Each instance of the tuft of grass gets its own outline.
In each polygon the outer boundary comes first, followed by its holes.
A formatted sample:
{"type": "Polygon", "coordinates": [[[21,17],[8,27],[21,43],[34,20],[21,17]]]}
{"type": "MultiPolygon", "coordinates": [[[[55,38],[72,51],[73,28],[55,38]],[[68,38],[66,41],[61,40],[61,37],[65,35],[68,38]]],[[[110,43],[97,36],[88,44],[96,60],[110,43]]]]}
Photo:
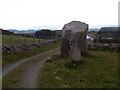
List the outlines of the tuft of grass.
{"type": "Polygon", "coordinates": [[[86,53],[82,54],[82,58],[81,61],[76,62],[72,62],[68,59],[70,58],[61,58],[61,56],[59,55],[54,57],[50,59],[50,63],[49,61],[47,61],[42,70],[39,76],[38,85],[39,88],[118,88],[118,68],[117,53],[115,52],[100,50],[90,50],[86,53]]]}
{"type": "Polygon", "coordinates": [[[18,53],[17,53],[6,55],[3,54],[2,57],[2,65],[4,66],[11,63],[24,59],[30,57],[44,52],[58,47],[60,46],[60,41],[59,39],[56,43],[52,44],[51,44],[48,46],[44,46],[40,48],[38,48],[31,50],[26,51],[18,53]]]}

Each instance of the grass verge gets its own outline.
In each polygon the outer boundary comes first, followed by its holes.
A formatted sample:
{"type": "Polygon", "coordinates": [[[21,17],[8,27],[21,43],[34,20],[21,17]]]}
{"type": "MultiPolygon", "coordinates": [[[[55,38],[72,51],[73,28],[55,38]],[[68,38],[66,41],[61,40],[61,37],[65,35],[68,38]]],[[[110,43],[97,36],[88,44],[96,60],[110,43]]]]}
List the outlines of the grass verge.
{"type": "Polygon", "coordinates": [[[48,46],[43,46],[43,47],[32,50],[26,51],[20,53],[16,53],[7,55],[2,55],[2,65],[4,66],[11,63],[24,59],[30,57],[44,52],[58,47],[60,46],[60,40],[58,40],[55,44],[51,44],[48,46]]]}
{"type": "Polygon", "coordinates": [[[90,50],[86,53],[84,53],[83,52],[81,61],[77,62],[70,62],[68,58],[64,58],[59,55],[56,55],[49,60],[47,61],[42,70],[39,76],[38,85],[39,88],[118,88],[118,66],[117,55],[118,55],[116,52],[100,50],[90,50]]]}
{"type": "Polygon", "coordinates": [[[20,68],[17,68],[12,71],[8,74],[2,79],[2,88],[20,88],[21,87],[20,82],[20,76],[22,72],[23,71],[21,71],[23,67],[18,67],[20,68]]]}

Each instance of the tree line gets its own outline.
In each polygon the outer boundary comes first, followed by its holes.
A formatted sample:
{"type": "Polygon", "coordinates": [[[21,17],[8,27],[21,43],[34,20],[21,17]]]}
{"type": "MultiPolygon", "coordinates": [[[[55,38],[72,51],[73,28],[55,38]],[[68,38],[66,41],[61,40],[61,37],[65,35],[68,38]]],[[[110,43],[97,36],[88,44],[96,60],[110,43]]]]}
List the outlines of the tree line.
{"type": "Polygon", "coordinates": [[[36,31],[35,36],[35,37],[40,38],[49,39],[57,37],[57,33],[54,31],[52,31],[48,29],[44,29],[40,31],[36,31]]]}

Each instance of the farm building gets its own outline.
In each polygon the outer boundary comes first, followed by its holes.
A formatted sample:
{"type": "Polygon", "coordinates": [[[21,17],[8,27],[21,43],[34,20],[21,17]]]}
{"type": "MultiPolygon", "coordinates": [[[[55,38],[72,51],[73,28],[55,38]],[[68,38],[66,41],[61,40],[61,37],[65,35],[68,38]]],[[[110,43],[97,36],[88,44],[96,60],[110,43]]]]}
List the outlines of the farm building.
{"type": "Polygon", "coordinates": [[[112,42],[116,41],[115,42],[120,40],[120,28],[116,27],[102,27],[98,33],[97,37],[100,39],[98,40],[102,42],[103,40],[104,42],[106,41],[110,42],[108,41],[112,42]]]}

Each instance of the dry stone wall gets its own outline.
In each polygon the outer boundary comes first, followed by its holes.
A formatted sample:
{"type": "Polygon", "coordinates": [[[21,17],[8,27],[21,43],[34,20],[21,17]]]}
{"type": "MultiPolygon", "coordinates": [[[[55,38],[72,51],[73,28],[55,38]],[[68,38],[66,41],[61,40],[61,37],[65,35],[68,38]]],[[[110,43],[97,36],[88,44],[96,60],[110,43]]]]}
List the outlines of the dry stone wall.
{"type": "Polygon", "coordinates": [[[5,54],[18,53],[28,50],[31,50],[36,48],[40,48],[40,47],[49,45],[56,42],[55,40],[51,40],[44,42],[42,42],[38,43],[40,42],[36,43],[22,44],[15,45],[11,46],[6,46],[2,47],[2,53],[5,54]]]}

